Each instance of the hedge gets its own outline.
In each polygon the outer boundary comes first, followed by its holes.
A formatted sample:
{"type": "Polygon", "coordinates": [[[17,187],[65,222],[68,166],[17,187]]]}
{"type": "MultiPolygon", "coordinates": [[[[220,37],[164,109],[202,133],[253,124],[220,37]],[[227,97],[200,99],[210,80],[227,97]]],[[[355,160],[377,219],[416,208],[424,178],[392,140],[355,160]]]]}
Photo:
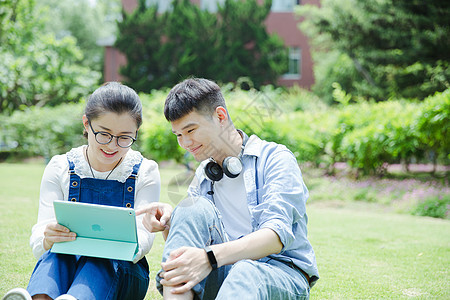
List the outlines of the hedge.
{"type": "Polygon", "coordinates": [[[23,111],[16,111],[10,116],[1,115],[0,118],[0,150],[4,155],[9,154],[22,157],[43,156],[48,160],[54,155],[66,152],[72,148],[83,143],[83,133],[82,118],[84,103],[66,104],[55,107],[36,107],[28,108],[23,111]]]}
{"type": "MultiPolygon", "coordinates": [[[[287,91],[269,86],[258,92],[254,90],[246,91],[238,89],[231,85],[224,85],[222,89],[231,115],[236,127],[241,128],[249,134],[256,134],[264,139],[285,144],[295,155],[299,162],[310,162],[330,168],[338,161],[346,162],[356,170],[365,174],[375,174],[383,171],[387,163],[399,163],[424,162],[450,164],[450,89],[429,97],[422,102],[407,100],[393,100],[377,103],[373,102],[343,103],[336,106],[329,106],[309,92],[296,88],[287,91]]],[[[84,103],[78,104],[67,104],[52,108],[35,108],[24,111],[17,111],[10,117],[0,115],[0,151],[14,155],[18,154],[29,156],[42,155],[48,158],[55,154],[66,152],[72,147],[83,143],[81,117],[84,103]]],[[[163,104],[168,91],[164,90],[140,95],[144,106],[144,123],[139,132],[138,142],[134,147],[148,157],[158,161],[174,159],[180,162],[185,159],[185,153],[178,145],[170,125],[163,116],[163,104]]]]}

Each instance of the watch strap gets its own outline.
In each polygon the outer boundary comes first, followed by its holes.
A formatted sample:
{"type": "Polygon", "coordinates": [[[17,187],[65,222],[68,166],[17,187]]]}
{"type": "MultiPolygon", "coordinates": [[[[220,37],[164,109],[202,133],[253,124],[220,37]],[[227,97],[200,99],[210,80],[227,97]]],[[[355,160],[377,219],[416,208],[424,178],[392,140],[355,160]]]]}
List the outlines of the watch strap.
{"type": "Polygon", "coordinates": [[[213,270],[216,270],[217,268],[217,261],[215,256],[210,246],[206,246],[204,249],[206,253],[210,264],[213,270]]]}

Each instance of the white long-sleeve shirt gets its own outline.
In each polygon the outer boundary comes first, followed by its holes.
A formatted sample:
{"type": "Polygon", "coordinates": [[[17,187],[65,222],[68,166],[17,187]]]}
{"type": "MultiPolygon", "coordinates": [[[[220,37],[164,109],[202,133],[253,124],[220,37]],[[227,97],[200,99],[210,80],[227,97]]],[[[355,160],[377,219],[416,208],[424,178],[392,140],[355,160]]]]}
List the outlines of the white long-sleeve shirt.
{"type": "MultiPolygon", "coordinates": [[[[34,255],[37,259],[46,251],[43,246],[44,232],[47,224],[56,222],[53,206],[53,200],[68,200],[70,177],[68,173],[69,167],[67,158],[74,162],[75,166],[75,173],[81,178],[92,178],[91,170],[84,156],[85,146],[80,146],[63,155],[57,155],[52,158],[46,167],[42,178],[40,192],[38,218],[37,222],[32,228],[32,233],[30,239],[30,245],[34,255]]],[[[155,161],[143,158],[138,174],[135,185],[135,197],[134,208],[138,209],[145,206],[150,203],[159,201],[160,191],[160,176],[158,166],[155,161]]],[[[139,152],[129,149],[123,160],[110,175],[108,179],[123,182],[131,175],[133,166],[141,160],[142,156],[139,152]]],[[[147,231],[142,224],[143,215],[136,217],[138,235],[139,251],[134,260],[134,264],[148,253],[152,246],[155,235],[147,231]]],[[[104,172],[93,171],[95,178],[103,179],[107,177],[110,171],[104,172]]]]}

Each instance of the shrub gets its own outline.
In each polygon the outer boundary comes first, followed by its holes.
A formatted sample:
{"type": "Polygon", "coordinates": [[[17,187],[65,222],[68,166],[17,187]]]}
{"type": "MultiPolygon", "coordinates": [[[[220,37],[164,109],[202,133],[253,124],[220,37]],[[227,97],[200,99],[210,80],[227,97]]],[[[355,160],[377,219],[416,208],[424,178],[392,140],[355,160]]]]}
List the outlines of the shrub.
{"type": "Polygon", "coordinates": [[[250,135],[255,134],[263,139],[283,144],[289,148],[300,162],[310,161],[319,164],[325,148],[325,142],[329,134],[329,129],[322,126],[334,118],[323,118],[328,110],[327,106],[319,99],[309,92],[296,88],[291,89],[287,92],[280,89],[275,89],[271,86],[266,86],[259,92],[252,90],[248,91],[236,90],[232,92],[226,92],[225,96],[230,114],[236,127],[240,128],[250,135]],[[319,119],[323,120],[322,124],[319,119]]]}
{"type": "Polygon", "coordinates": [[[169,91],[163,90],[159,91],[153,90],[151,94],[140,94],[140,97],[143,104],[143,118],[144,120],[141,129],[139,130],[140,136],[139,149],[143,154],[143,155],[156,161],[170,160],[173,159],[181,163],[185,151],[179,146],[176,138],[172,131],[170,123],[164,118],[163,110],[165,98],[169,91]]]}
{"type": "MultiPolygon", "coordinates": [[[[316,165],[323,164],[328,167],[339,161],[347,162],[350,166],[364,174],[378,174],[383,171],[386,164],[403,162],[407,164],[415,160],[430,162],[429,153],[436,153],[434,163],[438,157],[444,164],[449,164],[450,91],[439,93],[421,103],[402,100],[394,100],[378,103],[363,102],[329,107],[308,92],[293,88],[287,91],[269,86],[263,88],[260,93],[254,90],[244,91],[230,84],[222,87],[232,119],[236,127],[242,129],[250,135],[255,134],[264,139],[286,145],[295,155],[299,162],[311,162],[316,165]]],[[[34,108],[16,112],[10,117],[0,117],[0,144],[15,148],[9,151],[26,155],[42,155],[48,158],[55,154],[64,153],[72,147],[83,143],[81,117],[84,103],[78,104],[66,104],[51,108],[34,108]]],[[[141,94],[144,110],[144,121],[139,133],[138,142],[133,147],[142,152],[146,156],[159,161],[173,159],[181,163],[185,158],[185,152],[178,144],[169,124],[163,116],[163,106],[168,90],[160,90],[147,94],[141,94]]]]}
{"type": "Polygon", "coordinates": [[[413,102],[399,101],[390,101],[379,103],[365,103],[354,104],[344,107],[339,113],[339,124],[340,132],[335,136],[333,148],[339,155],[341,159],[348,162],[351,166],[360,170],[366,174],[377,173],[384,170],[383,165],[389,163],[409,162],[414,158],[422,157],[422,147],[415,122],[420,108],[419,104],[413,102]]]}
{"type": "Polygon", "coordinates": [[[449,164],[450,160],[450,89],[448,89],[441,93],[437,93],[433,96],[426,98],[423,104],[419,114],[416,120],[417,131],[419,132],[421,141],[425,151],[432,152],[432,159],[435,164],[440,159],[445,163],[449,164]]]}
{"type": "Polygon", "coordinates": [[[423,216],[427,216],[437,218],[443,218],[447,219],[450,218],[450,194],[443,194],[438,196],[433,196],[425,199],[419,203],[417,205],[412,211],[413,215],[423,216]]]}
{"type": "Polygon", "coordinates": [[[169,160],[173,159],[178,162],[182,161],[185,152],[178,144],[176,137],[172,132],[171,126],[162,113],[160,114],[153,111],[148,111],[144,122],[141,129],[142,133],[141,138],[141,150],[144,155],[157,161],[169,160]]]}
{"type": "Polygon", "coordinates": [[[22,111],[16,111],[9,117],[3,116],[0,120],[1,133],[0,137],[0,141],[7,145],[13,145],[16,147],[9,149],[10,153],[28,156],[34,156],[39,155],[44,156],[47,160],[54,155],[64,153],[73,147],[83,143],[83,128],[81,118],[82,117],[84,104],[67,104],[58,106],[53,108],[47,107],[39,108],[35,107],[22,111]]]}

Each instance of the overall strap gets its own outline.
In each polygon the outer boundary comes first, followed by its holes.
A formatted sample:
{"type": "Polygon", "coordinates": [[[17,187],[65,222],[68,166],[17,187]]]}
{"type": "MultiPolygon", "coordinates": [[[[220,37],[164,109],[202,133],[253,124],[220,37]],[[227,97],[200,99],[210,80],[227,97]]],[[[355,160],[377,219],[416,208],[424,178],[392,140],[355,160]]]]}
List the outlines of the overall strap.
{"type": "Polygon", "coordinates": [[[68,201],[78,202],[80,198],[80,191],[81,181],[80,177],[76,174],[74,169],[75,167],[74,163],[68,159],[69,166],[69,170],[68,172],[70,176],[69,191],[68,201]]]}
{"type": "Polygon", "coordinates": [[[126,207],[130,208],[134,208],[135,185],[136,179],[138,175],[138,172],[142,162],[142,157],[140,161],[140,162],[134,165],[133,168],[132,174],[129,176],[124,185],[124,202],[123,206],[126,207]]]}

